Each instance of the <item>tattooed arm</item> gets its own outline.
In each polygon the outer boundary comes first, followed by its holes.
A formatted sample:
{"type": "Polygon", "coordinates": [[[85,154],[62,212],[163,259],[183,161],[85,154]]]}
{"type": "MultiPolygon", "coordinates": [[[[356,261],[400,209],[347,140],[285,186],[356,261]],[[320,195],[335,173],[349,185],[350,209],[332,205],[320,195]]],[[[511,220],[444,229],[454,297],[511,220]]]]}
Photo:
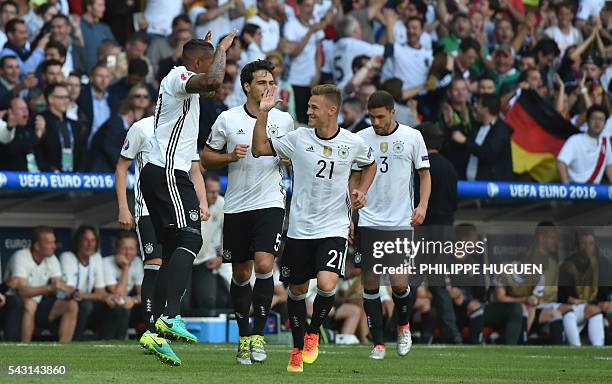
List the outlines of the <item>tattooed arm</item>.
{"type": "Polygon", "coordinates": [[[211,64],[207,73],[196,74],[189,79],[186,86],[186,91],[189,93],[199,93],[208,97],[213,96],[216,89],[221,86],[225,74],[226,56],[226,52],[231,46],[237,32],[232,32],[219,43],[215,52],[212,64],[211,64]]]}

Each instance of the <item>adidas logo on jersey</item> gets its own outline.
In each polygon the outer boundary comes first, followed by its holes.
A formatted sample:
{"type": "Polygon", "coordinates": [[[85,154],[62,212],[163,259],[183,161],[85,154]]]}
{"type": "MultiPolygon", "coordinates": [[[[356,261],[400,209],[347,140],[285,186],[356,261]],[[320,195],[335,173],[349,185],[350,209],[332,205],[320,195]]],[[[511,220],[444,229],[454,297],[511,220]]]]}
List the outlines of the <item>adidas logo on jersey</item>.
{"type": "Polygon", "coordinates": [[[309,152],[314,152],[314,150],[313,146],[310,146],[305,150],[309,152]]]}
{"type": "Polygon", "coordinates": [[[241,129],[236,133],[239,134],[245,134],[245,133],[243,129],[241,129]]]}

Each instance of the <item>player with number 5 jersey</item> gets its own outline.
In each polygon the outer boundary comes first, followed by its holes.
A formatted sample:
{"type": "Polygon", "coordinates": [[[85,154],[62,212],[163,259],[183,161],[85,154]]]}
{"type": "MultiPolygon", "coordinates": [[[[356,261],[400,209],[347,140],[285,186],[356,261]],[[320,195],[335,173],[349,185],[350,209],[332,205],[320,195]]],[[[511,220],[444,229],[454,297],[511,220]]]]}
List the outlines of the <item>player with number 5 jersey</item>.
{"type": "Polygon", "coordinates": [[[333,85],[321,85],[313,88],[308,104],[308,123],[312,128],[299,128],[281,137],[267,137],[266,130],[270,110],[275,106],[275,87],[267,91],[262,98],[253,135],[252,150],[254,156],[272,156],[276,155],[290,159],[293,167],[293,192],[290,209],[288,235],[281,262],[281,280],[289,284],[288,297],[288,309],[294,344],[287,370],[291,372],[303,372],[303,363],[314,363],[318,355],[318,330],[332,308],[338,279],[344,275],[351,210],[362,208],[365,204],[365,196],[376,174],[376,164],[372,156],[372,151],[359,136],[338,127],[337,122],[338,111],[341,104],[341,91],[333,85]],[[305,298],[311,278],[317,278],[317,294],[314,301],[312,320],[306,331],[306,309],[305,298]],[[348,190],[353,164],[361,169],[360,181],[352,190],[348,190]]]}
{"type": "MultiPolygon", "coordinates": [[[[274,292],[273,269],[276,256],[280,248],[285,212],[285,192],[282,181],[281,161],[280,157],[254,157],[249,150],[261,98],[265,92],[275,86],[274,68],[267,60],[257,60],[244,66],[239,79],[247,98],[246,103],[223,112],[217,119],[212,128],[202,158],[206,168],[228,166],[228,182],[225,198],[223,237],[223,261],[232,264],[232,279],[230,291],[239,329],[240,339],[236,359],[239,364],[248,365],[254,362],[261,363],[267,359],[263,334],[274,292]],[[252,330],[249,324],[249,314],[252,303],[254,309],[252,330]],[[256,280],[252,289],[249,282],[254,268],[256,280]]],[[[267,137],[274,138],[283,136],[294,129],[294,121],[288,113],[273,108],[269,113],[266,129],[267,137]]]]}

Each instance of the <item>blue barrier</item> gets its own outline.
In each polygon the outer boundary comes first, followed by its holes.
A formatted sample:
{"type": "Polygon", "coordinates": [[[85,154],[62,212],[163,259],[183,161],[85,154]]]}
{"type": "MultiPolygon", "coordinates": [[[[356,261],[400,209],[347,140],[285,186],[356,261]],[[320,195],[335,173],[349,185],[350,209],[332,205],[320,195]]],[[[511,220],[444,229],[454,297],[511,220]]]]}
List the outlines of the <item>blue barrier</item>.
{"type": "MultiPolygon", "coordinates": [[[[537,200],[612,201],[612,185],[598,185],[576,184],[568,185],[513,182],[458,181],[458,193],[460,198],[475,198],[509,200],[537,200]]],[[[114,174],[47,173],[35,173],[4,171],[0,171],[0,190],[39,191],[115,191],[114,174]]],[[[128,189],[132,189],[134,184],[134,177],[130,174],[127,181],[128,189]]],[[[225,192],[227,177],[221,177],[221,190],[225,192]]],[[[285,179],[285,186],[290,194],[291,191],[291,180],[285,179]]]]}

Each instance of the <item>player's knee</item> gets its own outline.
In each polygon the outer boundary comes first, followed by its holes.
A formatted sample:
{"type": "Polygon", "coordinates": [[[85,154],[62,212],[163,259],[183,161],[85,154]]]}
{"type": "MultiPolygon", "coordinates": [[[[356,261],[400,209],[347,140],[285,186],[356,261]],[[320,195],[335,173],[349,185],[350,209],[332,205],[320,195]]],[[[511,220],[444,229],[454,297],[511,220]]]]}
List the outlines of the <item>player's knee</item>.
{"type": "Polygon", "coordinates": [[[177,248],[181,248],[186,250],[193,254],[194,257],[196,257],[202,247],[203,241],[201,236],[201,232],[197,229],[189,227],[179,229],[177,236],[177,248]]]}
{"type": "Polygon", "coordinates": [[[304,286],[305,285],[290,285],[288,291],[289,296],[293,298],[294,298],[306,295],[308,291],[308,285],[304,286]]]}
{"type": "Polygon", "coordinates": [[[336,282],[334,281],[330,281],[326,280],[324,281],[318,281],[317,283],[317,287],[318,291],[329,292],[335,292],[336,288],[336,282]]]}
{"type": "Polygon", "coordinates": [[[267,254],[266,256],[261,257],[257,257],[257,255],[256,254],[255,263],[255,272],[259,274],[265,274],[269,273],[273,271],[274,263],[274,257],[271,255],[267,254]]]}
{"type": "Polygon", "coordinates": [[[397,296],[401,296],[405,294],[407,290],[407,286],[405,285],[401,285],[397,286],[392,286],[392,290],[395,295],[397,296]]]}
{"type": "Polygon", "coordinates": [[[37,302],[30,298],[23,300],[23,308],[24,314],[33,315],[36,313],[37,307],[37,302]]]}
{"type": "Polygon", "coordinates": [[[253,269],[253,265],[251,261],[240,263],[232,263],[232,276],[233,280],[239,283],[250,281],[253,269]]]}
{"type": "Polygon", "coordinates": [[[67,301],[67,304],[66,313],[71,314],[77,314],[79,311],[79,307],[77,302],[73,300],[69,300],[71,301],[67,301]]]}
{"type": "Polygon", "coordinates": [[[599,314],[601,311],[599,307],[595,305],[590,304],[585,307],[584,314],[585,319],[588,319],[595,315],[599,314]]]}

